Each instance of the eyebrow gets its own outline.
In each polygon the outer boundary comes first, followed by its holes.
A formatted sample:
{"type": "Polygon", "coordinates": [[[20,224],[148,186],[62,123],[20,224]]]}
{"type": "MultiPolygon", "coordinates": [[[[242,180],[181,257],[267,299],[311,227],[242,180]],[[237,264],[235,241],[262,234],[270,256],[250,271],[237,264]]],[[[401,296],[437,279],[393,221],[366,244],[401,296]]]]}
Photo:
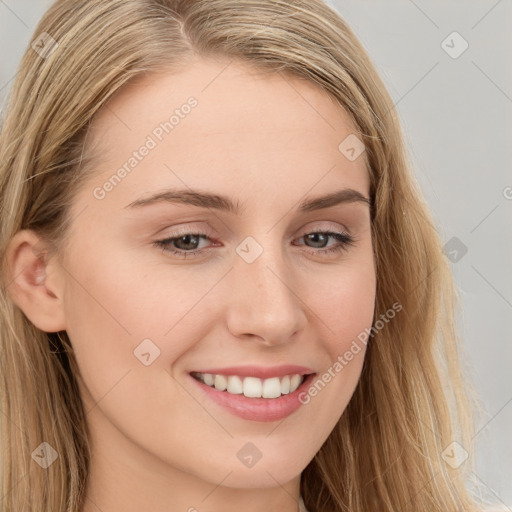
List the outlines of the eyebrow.
{"type": "MultiPolygon", "coordinates": [[[[172,203],[185,204],[228,212],[236,215],[240,214],[242,207],[238,201],[234,202],[228,197],[216,194],[189,189],[169,189],[135,200],[123,208],[137,208],[158,203],[172,203]]],[[[301,202],[298,207],[298,211],[303,212],[309,212],[324,209],[341,204],[358,202],[371,206],[370,200],[358,191],[350,188],[346,188],[321,196],[307,199],[301,202]]]]}

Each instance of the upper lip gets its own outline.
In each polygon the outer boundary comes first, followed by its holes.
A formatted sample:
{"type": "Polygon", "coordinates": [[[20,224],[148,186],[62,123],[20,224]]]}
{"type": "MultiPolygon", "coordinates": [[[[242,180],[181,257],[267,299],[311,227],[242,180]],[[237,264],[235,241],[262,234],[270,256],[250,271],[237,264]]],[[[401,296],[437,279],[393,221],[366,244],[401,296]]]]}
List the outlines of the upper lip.
{"type": "Polygon", "coordinates": [[[220,368],[212,368],[195,370],[190,373],[214,374],[230,376],[251,377],[263,379],[274,377],[281,377],[287,375],[291,375],[295,374],[304,375],[315,373],[314,370],[304,366],[294,365],[282,365],[269,367],[250,365],[245,365],[243,366],[236,366],[220,368]]]}

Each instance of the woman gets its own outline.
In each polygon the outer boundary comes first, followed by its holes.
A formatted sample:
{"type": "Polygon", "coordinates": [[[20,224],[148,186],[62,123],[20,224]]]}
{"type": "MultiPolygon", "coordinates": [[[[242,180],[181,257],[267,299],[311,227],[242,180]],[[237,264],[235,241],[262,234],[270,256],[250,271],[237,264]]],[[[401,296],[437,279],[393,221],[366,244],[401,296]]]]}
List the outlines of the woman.
{"type": "Polygon", "coordinates": [[[338,14],[320,1],[247,0],[177,1],[169,0],[55,1],[38,26],[14,84],[0,137],[1,249],[2,261],[1,330],[3,510],[104,511],[130,510],[247,511],[477,511],[463,484],[471,453],[471,412],[458,364],[452,279],[429,211],[414,180],[392,101],[362,45],[338,14]]]}

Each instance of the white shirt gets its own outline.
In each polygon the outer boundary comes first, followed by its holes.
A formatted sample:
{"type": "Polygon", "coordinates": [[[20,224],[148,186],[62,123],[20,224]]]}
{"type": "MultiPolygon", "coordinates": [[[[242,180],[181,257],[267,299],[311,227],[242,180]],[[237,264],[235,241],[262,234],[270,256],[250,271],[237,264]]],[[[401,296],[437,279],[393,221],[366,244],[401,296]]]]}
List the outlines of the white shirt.
{"type": "Polygon", "coordinates": [[[305,506],[304,502],[302,498],[302,496],[300,496],[299,499],[299,512],[308,512],[305,506]]]}

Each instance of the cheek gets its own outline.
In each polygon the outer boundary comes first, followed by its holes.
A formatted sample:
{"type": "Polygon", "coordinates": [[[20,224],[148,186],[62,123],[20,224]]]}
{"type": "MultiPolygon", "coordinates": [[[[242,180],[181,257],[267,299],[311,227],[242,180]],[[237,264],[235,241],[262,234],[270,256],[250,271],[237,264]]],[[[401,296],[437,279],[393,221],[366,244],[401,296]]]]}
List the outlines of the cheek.
{"type": "Polygon", "coordinates": [[[99,249],[93,254],[78,246],[68,267],[70,277],[64,298],[66,319],[66,330],[71,340],[81,374],[93,398],[98,399],[128,372],[133,370],[148,369],[144,364],[149,359],[151,367],[167,369],[200,338],[198,316],[207,318],[208,313],[197,303],[208,294],[218,276],[211,277],[193,270],[192,266],[175,267],[173,273],[160,262],[144,262],[132,257],[128,257],[103,241],[94,245],[99,249]]]}
{"type": "Polygon", "coordinates": [[[376,294],[376,279],[373,262],[370,256],[361,257],[357,262],[348,262],[346,266],[342,266],[324,275],[320,274],[316,281],[316,287],[307,291],[308,303],[319,318],[318,324],[324,334],[325,344],[330,356],[331,360],[335,360],[338,356],[347,350],[352,340],[372,324],[374,314],[376,294]]]}
{"type": "Polygon", "coordinates": [[[352,396],[360,377],[366,351],[366,343],[372,324],[375,304],[376,282],[373,265],[370,259],[365,263],[362,259],[357,265],[341,267],[337,272],[332,272],[330,279],[317,279],[316,294],[310,289],[308,293],[308,306],[316,313],[315,330],[321,341],[319,352],[326,354],[324,365],[309,388],[300,398],[304,405],[303,412],[308,415],[312,430],[315,434],[315,447],[319,449],[340,418],[352,396]]]}
{"type": "Polygon", "coordinates": [[[128,310],[133,310],[133,294],[122,288],[123,280],[115,280],[116,275],[105,268],[84,266],[71,269],[73,277],[66,289],[65,303],[66,327],[78,365],[81,376],[94,401],[98,401],[127,371],[135,360],[132,352],[137,338],[133,332],[128,310]]]}

